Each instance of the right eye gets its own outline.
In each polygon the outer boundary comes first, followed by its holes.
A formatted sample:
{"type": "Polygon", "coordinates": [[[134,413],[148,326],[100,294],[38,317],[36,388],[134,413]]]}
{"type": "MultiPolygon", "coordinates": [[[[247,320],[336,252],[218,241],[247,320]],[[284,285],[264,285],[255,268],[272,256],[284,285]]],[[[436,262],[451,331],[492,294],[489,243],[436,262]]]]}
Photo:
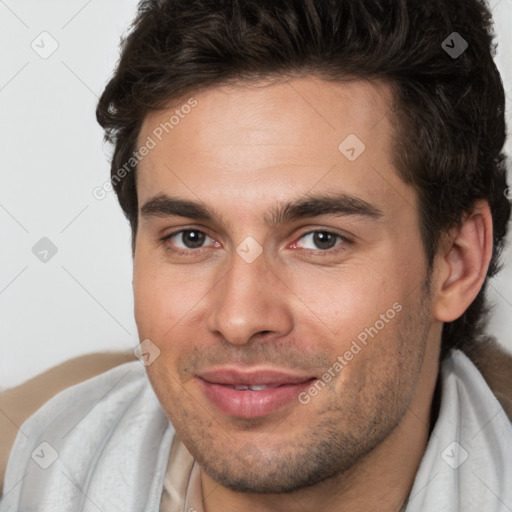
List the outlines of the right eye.
{"type": "Polygon", "coordinates": [[[203,232],[199,230],[193,229],[187,229],[172,233],[163,238],[164,241],[171,241],[172,244],[182,249],[194,249],[201,248],[206,239],[212,239],[203,232]]]}

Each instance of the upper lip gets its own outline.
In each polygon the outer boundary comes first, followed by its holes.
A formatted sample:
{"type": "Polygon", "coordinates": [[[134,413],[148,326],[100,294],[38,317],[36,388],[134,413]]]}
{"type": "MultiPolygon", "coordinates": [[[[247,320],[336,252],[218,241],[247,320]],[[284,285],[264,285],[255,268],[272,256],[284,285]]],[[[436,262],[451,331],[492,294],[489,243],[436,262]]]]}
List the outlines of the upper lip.
{"type": "Polygon", "coordinates": [[[296,384],[311,380],[314,376],[286,372],[281,370],[261,369],[252,369],[246,371],[225,367],[203,371],[197,374],[199,378],[210,383],[235,386],[240,385],[246,385],[250,386],[259,385],[270,385],[274,386],[296,384]]]}

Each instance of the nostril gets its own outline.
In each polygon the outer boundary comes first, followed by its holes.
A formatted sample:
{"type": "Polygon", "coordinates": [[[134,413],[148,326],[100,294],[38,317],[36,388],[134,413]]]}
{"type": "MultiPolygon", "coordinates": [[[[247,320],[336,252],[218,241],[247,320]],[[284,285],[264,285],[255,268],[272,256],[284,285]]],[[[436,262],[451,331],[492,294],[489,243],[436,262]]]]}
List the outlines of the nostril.
{"type": "Polygon", "coordinates": [[[270,330],[264,330],[262,331],[257,331],[259,332],[255,334],[258,335],[264,336],[270,333],[272,333],[272,331],[270,330]]]}

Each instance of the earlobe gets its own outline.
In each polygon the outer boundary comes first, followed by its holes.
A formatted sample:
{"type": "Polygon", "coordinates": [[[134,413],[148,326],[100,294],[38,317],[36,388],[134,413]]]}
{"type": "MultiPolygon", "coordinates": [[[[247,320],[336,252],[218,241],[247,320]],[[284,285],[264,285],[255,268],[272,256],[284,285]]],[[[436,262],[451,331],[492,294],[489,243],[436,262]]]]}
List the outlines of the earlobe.
{"type": "Polygon", "coordinates": [[[460,226],[449,235],[445,244],[436,257],[437,285],[434,291],[435,295],[433,306],[433,314],[435,319],[444,322],[450,322],[460,317],[476,297],[484,282],[492,255],[493,245],[493,236],[492,217],[488,203],[482,200],[476,203],[471,213],[465,216],[460,226]]]}

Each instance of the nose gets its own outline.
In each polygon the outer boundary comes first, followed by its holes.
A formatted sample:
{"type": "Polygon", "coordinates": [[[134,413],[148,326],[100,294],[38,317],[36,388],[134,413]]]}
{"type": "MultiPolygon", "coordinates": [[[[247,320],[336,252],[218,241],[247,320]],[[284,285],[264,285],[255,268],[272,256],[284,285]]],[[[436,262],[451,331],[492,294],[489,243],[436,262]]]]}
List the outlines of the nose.
{"type": "Polygon", "coordinates": [[[273,338],[288,334],[292,330],[293,321],[289,304],[289,291],[273,270],[268,267],[263,253],[252,263],[245,262],[236,252],[231,258],[229,271],[211,292],[207,323],[208,329],[233,345],[243,345],[248,343],[257,335],[273,333],[273,338]]]}

